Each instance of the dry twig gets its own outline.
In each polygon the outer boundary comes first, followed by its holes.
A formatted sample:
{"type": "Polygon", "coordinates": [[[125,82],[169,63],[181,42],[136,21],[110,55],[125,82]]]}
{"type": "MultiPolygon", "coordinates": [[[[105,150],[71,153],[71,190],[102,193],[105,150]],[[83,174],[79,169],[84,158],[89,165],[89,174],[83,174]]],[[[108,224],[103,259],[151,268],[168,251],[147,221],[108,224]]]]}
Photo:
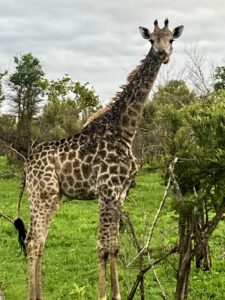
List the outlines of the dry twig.
{"type": "Polygon", "coordinates": [[[19,156],[25,161],[26,161],[26,157],[15,149],[15,148],[12,147],[12,144],[8,147],[19,156]]]}
{"type": "Polygon", "coordinates": [[[7,220],[13,224],[14,224],[14,220],[6,214],[4,214],[1,210],[0,212],[0,217],[2,217],[7,220]]]}

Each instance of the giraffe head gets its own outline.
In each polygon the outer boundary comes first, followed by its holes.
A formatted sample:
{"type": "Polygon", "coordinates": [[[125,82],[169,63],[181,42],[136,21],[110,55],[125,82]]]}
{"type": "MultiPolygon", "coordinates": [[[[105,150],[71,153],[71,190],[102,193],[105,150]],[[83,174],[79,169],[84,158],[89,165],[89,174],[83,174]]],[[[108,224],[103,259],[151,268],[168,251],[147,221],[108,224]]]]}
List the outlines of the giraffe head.
{"type": "Polygon", "coordinates": [[[168,63],[173,47],[172,48],[173,41],[181,36],[184,26],[182,25],[175,28],[171,31],[170,32],[169,26],[168,28],[169,23],[168,19],[166,19],[163,28],[159,28],[157,19],[156,21],[155,19],[154,26],[154,31],[151,33],[147,28],[143,27],[139,27],[140,32],[143,38],[149,40],[152,46],[152,51],[154,51],[156,55],[159,59],[164,64],[168,63]]]}

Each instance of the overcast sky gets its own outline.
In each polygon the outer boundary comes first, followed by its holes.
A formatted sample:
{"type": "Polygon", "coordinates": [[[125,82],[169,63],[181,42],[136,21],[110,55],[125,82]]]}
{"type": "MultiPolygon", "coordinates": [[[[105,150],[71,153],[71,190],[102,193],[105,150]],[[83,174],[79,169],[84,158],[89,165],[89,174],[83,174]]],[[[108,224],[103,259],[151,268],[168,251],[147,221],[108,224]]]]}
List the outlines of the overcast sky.
{"type": "Polygon", "coordinates": [[[203,49],[208,59],[219,65],[225,65],[225,0],[202,1],[198,0],[153,0],[67,0],[0,0],[0,71],[7,69],[13,70],[13,57],[30,52],[39,58],[47,77],[51,79],[61,78],[65,74],[69,74],[75,81],[90,82],[104,103],[108,102],[115,93],[119,90],[119,86],[125,83],[127,75],[139,62],[148,51],[150,46],[148,42],[140,37],[138,27],[141,25],[153,30],[153,22],[157,18],[162,27],[165,18],[169,17],[171,29],[179,25],[184,25],[184,31],[180,39],[175,42],[170,64],[161,68],[165,70],[173,66],[178,70],[184,62],[184,50],[187,45],[197,43],[199,48],[203,49]]]}

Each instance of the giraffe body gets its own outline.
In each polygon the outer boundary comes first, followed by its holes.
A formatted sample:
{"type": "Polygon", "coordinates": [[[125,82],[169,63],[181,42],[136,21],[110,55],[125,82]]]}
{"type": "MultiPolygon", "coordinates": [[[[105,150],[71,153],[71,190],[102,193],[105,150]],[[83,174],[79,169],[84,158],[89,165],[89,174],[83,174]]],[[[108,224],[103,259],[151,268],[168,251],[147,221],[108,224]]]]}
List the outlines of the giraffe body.
{"type": "Polygon", "coordinates": [[[62,195],[77,199],[91,199],[98,198],[99,208],[99,236],[98,241],[99,263],[99,299],[106,300],[106,265],[109,258],[111,274],[111,296],[113,300],[121,300],[118,281],[117,258],[119,249],[118,240],[119,225],[121,209],[131,184],[138,169],[135,157],[132,152],[132,142],[140,121],[146,100],[162,63],[167,63],[172,50],[170,39],[178,37],[182,31],[182,26],[176,28],[173,32],[169,32],[167,20],[163,29],[159,29],[157,21],[155,21],[155,29],[152,34],[146,29],[141,26],[140,30],[143,37],[150,40],[153,45],[149,53],[137,68],[129,75],[127,84],[115,98],[113,102],[96,115],[79,133],[71,137],[56,141],[44,143],[37,146],[25,163],[26,185],[28,193],[30,216],[30,224],[25,243],[28,258],[29,278],[29,300],[42,299],[41,292],[41,259],[44,250],[44,246],[51,220],[59,205],[62,195]]]}
{"type": "MultiPolygon", "coordinates": [[[[120,210],[130,185],[137,171],[137,164],[130,147],[121,140],[116,139],[113,136],[103,135],[103,127],[101,127],[100,132],[93,135],[87,134],[86,130],[73,137],[39,145],[34,151],[26,163],[26,177],[30,211],[30,226],[25,243],[28,257],[30,276],[30,299],[40,299],[35,296],[31,296],[38,292],[41,296],[40,262],[51,219],[59,205],[62,194],[71,198],[87,200],[99,198],[100,221],[101,225],[99,232],[99,240],[98,244],[99,252],[99,256],[105,258],[111,255],[117,255],[118,249],[118,230],[120,215],[120,210]],[[35,285],[39,282],[39,288],[35,285]]],[[[118,285],[117,280],[115,285],[118,285]]]]}
{"type": "Polygon", "coordinates": [[[80,199],[87,200],[96,199],[100,192],[101,185],[107,185],[107,187],[113,187],[115,184],[123,190],[126,186],[127,180],[135,175],[137,168],[136,160],[132,153],[130,146],[122,141],[115,138],[111,133],[104,136],[100,134],[89,135],[84,131],[79,134],[69,138],[53,142],[41,144],[35,148],[32,154],[26,162],[27,189],[29,194],[34,192],[40,190],[40,196],[43,196],[51,190],[58,193],[60,197],[64,195],[74,199],[80,199]]]}

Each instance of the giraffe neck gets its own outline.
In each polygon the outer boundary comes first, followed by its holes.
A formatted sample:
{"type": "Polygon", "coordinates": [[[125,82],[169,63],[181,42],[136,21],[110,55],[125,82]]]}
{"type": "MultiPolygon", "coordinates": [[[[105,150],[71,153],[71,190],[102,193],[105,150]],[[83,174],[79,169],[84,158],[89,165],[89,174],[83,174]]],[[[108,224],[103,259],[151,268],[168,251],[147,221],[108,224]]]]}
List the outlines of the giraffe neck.
{"type": "Polygon", "coordinates": [[[155,54],[152,48],[146,57],[142,62],[141,65],[136,68],[128,77],[128,84],[123,87],[123,91],[116,96],[116,100],[112,108],[117,110],[117,114],[120,114],[119,120],[117,119],[120,129],[122,137],[126,142],[131,143],[135,135],[139,125],[142,116],[145,103],[152,88],[154,82],[160,69],[161,63],[158,58],[155,54]]]}

